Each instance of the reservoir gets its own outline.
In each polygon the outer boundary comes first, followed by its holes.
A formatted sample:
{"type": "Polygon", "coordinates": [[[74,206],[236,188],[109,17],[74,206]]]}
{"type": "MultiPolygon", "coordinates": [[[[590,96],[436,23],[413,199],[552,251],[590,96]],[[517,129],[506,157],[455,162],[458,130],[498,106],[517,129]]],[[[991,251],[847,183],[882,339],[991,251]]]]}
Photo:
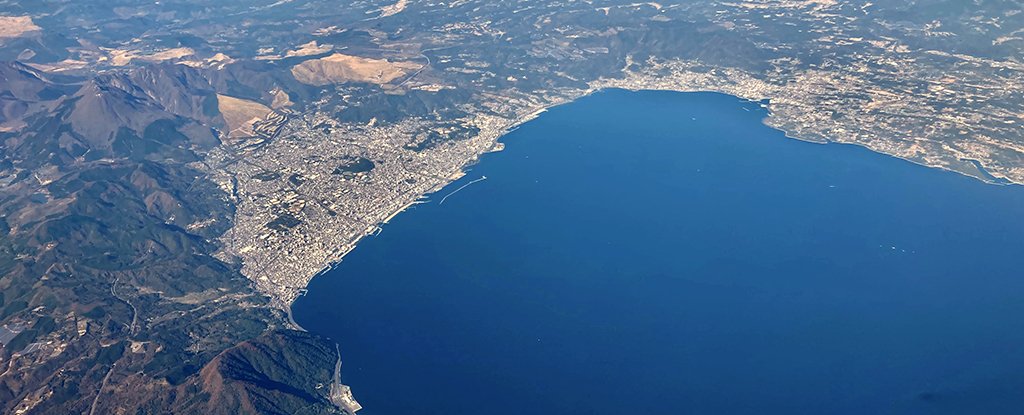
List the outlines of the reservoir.
{"type": "Polygon", "coordinates": [[[368,415],[877,414],[1022,414],[1024,399],[1024,187],[991,185],[958,174],[920,166],[850,145],[808,143],[786,138],[760,121],[767,115],[760,105],[717,94],[609,90],[551,110],[504,137],[505,151],[484,155],[466,176],[390,221],[378,236],[368,237],[333,270],[312,280],[308,294],[293,305],[299,324],[339,342],[344,361],[343,376],[368,415]]]}

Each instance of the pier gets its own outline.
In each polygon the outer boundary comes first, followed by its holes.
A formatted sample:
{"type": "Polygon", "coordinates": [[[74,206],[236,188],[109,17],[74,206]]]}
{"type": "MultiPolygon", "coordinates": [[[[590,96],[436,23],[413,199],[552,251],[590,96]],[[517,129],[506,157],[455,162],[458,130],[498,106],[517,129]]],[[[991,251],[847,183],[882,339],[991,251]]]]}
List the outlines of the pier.
{"type": "Polygon", "coordinates": [[[481,177],[477,179],[467,183],[455,190],[445,196],[439,201],[439,205],[442,205],[448,198],[469,186],[473,184],[487,179],[486,175],[481,177]]]}

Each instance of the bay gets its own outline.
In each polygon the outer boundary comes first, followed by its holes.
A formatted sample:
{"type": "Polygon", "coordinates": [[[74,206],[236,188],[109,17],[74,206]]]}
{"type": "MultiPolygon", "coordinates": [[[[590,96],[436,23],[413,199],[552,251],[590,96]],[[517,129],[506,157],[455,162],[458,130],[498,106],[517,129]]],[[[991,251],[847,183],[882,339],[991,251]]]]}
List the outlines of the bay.
{"type": "Polygon", "coordinates": [[[1021,413],[1024,401],[1024,192],[1019,186],[997,186],[949,172],[924,167],[849,145],[815,144],[789,139],[760,122],[767,115],[760,105],[720,94],[609,90],[551,110],[504,137],[505,151],[486,155],[458,181],[393,219],[379,236],[368,237],[333,270],[314,279],[292,310],[298,323],[341,343],[344,379],[369,415],[584,414],[900,414],[1021,413]]]}

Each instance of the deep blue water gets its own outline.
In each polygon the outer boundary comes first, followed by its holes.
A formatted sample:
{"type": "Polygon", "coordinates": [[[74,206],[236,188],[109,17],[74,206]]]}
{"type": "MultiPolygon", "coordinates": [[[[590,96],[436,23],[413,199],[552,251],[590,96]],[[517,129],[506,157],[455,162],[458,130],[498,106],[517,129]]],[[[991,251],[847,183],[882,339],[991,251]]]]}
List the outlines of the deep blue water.
{"type": "Polygon", "coordinates": [[[1024,406],[1024,187],[990,185],[956,174],[919,166],[854,146],[813,144],[789,139],[760,123],[765,113],[758,105],[722,95],[607,91],[552,110],[505,137],[506,151],[487,155],[461,179],[386,225],[381,235],[365,239],[335,270],[315,279],[293,310],[301,325],[339,341],[344,358],[343,377],[369,415],[644,414],[1021,414],[1024,406]],[[488,177],[437,204],[444,195],[480,176],[488,177]]]}

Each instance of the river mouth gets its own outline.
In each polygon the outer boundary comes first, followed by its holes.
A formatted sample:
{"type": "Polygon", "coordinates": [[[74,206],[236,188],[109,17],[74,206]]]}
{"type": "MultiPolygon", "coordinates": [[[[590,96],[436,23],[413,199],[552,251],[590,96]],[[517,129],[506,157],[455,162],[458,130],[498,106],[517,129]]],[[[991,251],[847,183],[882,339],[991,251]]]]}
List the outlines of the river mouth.
{"type": "Polygon", "coordinates": [[[516,414],[727,413],[732,414],[1007,413],[1024,406],[1024,383],[1024,277],[1020,241],[1024,239],[1024,191],[1018,186],[992,186],[958,174],[930,169],[848,145],[820,145],[791,140],[759,122],[765,115],[760,105],[717,94],[619,91],[612,89],[554,109],[505,136],[506,151],[486,155],[463,178],[388,222],[381,235],[366,238],[337,268],[311,281],[309,293],[294,304],[295,319],[304,327],[338,340],[345,360],[343,378],[369,415],[428,414],[516,414]]]}

